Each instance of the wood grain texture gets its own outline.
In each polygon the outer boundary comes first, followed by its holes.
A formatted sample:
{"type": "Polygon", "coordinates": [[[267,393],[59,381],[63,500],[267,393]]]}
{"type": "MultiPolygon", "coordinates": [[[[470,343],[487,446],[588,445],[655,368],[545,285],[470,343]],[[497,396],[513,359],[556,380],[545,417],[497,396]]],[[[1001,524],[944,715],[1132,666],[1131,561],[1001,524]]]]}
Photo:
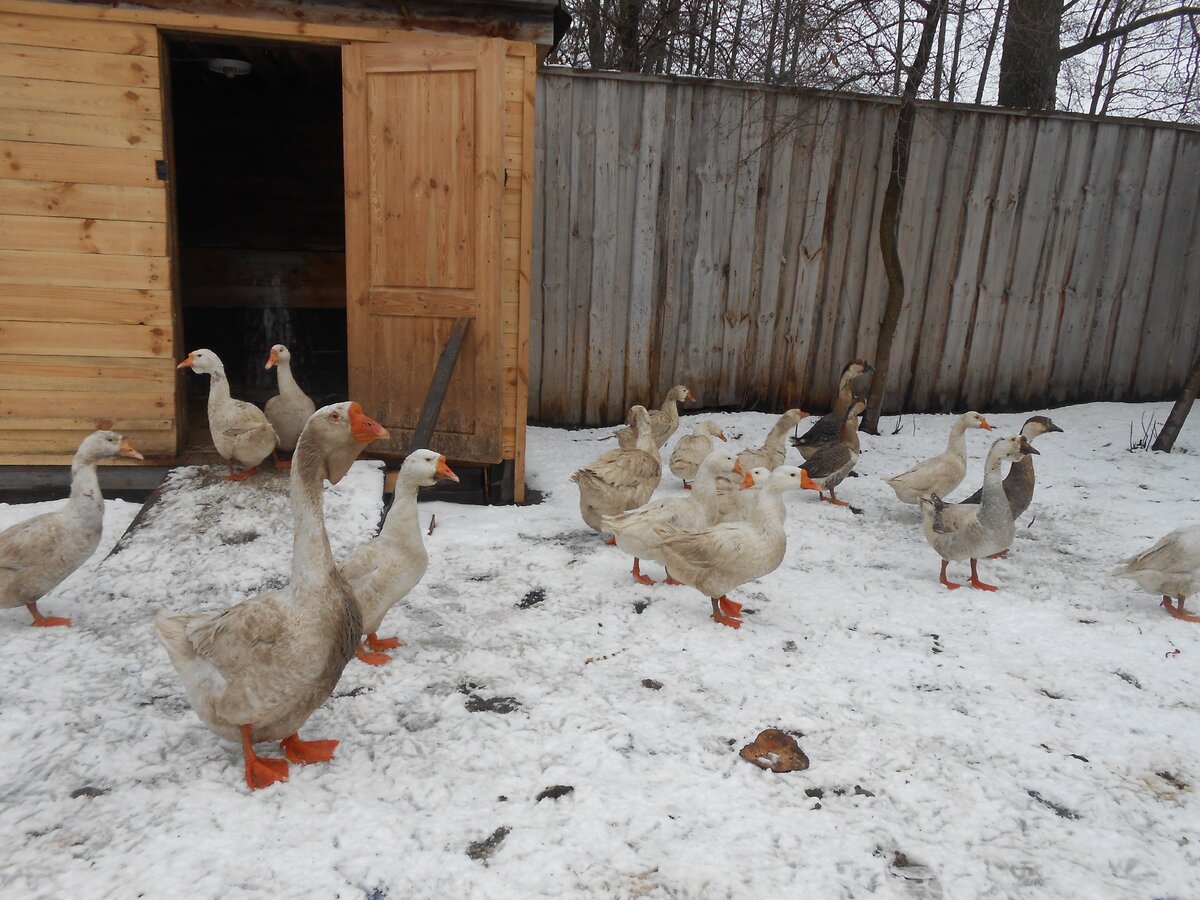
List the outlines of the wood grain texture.
{"type": "MultiPolygon", "coordinates": [[[[704,405],[777,410],[797,405],[822,411],[832,402],[838,372],[849,358],[873,356],[886,287],[878,252],[878,206],[887,175],[895,106],[862,98],[794,95],[711,82],[548,71],[541,76],[543,114],[538,117],[537,244],[530,405],[535,420],[553,424],[616,424],[633,402],[656,405],[671,384],[686,383],[704,405]]],[[[1055,115],[1030,116],[932,104],[919,108],[899,237],[906,275],[906,297],[885,404],[887,412],[1012,409],[1104,398],[1158,399],[1177,391],[1200,347],[1200,317],[1194,314],[1200,255],[1192,251],[1200,225],[1194,186],[1200,182],[1200,133],[1193,129],[1055,115]]]]}

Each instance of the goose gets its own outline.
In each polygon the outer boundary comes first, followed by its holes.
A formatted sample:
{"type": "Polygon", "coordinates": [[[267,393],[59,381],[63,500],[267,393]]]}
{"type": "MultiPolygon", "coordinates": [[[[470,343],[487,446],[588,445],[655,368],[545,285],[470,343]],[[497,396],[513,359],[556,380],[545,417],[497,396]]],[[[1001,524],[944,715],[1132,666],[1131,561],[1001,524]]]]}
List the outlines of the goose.
{"type": "MultiPolygon", "coordinates": [[[[1004,489],[1014,520],[1026,511],[1031,503],[1035,485],[1035,474],[1032,456],[1024,456],[1022,459],[1012,464],[1003,480],[1004,489]]],[[[1029,418],[1024,424],[1020,432],[1031,444],[1038,436],[1048,433],[1064,431],[1047,417],[1038,415],[1029,418]]],[[[959,502],[965,504],[979,504],[983,490],[977,490],[973,495],[959,502]]]]}
{"type": "Polygon", "coordinates": [[[258,465],[276,449],[278,436],[263,412],[252,404],[231,398],[223,363],[212,350],[198,349],[190,353],[176,368],[189,368],[200,374],[208,374],[211,380],[207,407],[210,431],[214,446],[219,454],[229,464],[229,473],[224,480],[241,481],[256,473],[258,465]],[[240,463],[244,468],[235,473],[234,462],[240,463]]]}
{"type": "Polygon", "coordinates": [[[460,480],[449,467],[444,456],[432,450],[418,449],[407,455],[397,477],[392,505],[379,533],[373,540],[351,552],[339,565],[358,602],[362,617],[365,639],[355,652],[358,659],[372,665],[383,665],[391,659],[380,651],[402,646],[398,638],[380,638],[376,633],[388,611],[407,595],[421,580],[427,569],[428,559],[418,519],[417,502],[418,487],[434,485],[439,478],[460,480]]]}
{"type": "Polygon", "coordinates": [[[689,480],[694,480],[701,463],[712,450],[712,438],[715,437],[724,442],[728,439],[718,423],[712,420],[705,420],[696,424],[691,433],[680,438],[669,459],[669,470],[682,480],[685,489],[690,489],[689,480]]]}
{"type": "Polygon", "coordinates": [[[943,498],[960,484],[966,473],[967,457],[964,433],[967,428],[974,427],[992,431],[992,427],[979,412],[971,411],[960,416],[953,425],[945,452],[937,456],[924,460],[903,473],[886,480],[903,503],[918,504],[921,497],[934,493],[943,498]]]}
{"type": "MultiPolygon", "coordinates": [[[[694,396],[685,385],[675,385],[666,395],[660,409],[648,411],[653,432],[654,443],[660,450],[676,431],[679,425],[679,416],[677,403],[694,400],[694,396]]],[[[626,426],[614,432],[622,449],[633,449],[637,443],[636,435],[632,427],[626,426]]]]}
{"type": "Polygon", "coordinates": [[[1200,591],[1200,524],[1174,530],[1143,552],[1125,560],[1112,574],[1116,576],[1134,580],[1143,591],[1162,596],[1161,604],[1172,617],[1195,623],[1200,621],[1200,616],[1184,609],[1186,598],[1200,591]],[[1177,599],[1178,607],[1174,607],[1171,602],[1172,595],[1177,599]]]}
{"type": "Polygon", "coordinates": [[[783,464],[786,454],[786,445],[785,440],[788,431],[809,414],[800,409],[794,408],[786,411],[773,426],[762,446],[741,452],[738,457],[739,463],[746,470],[758,467],[773,469],[783,464]]]}
{"type": "MultiPolygon", "coordinates": [[[[661,499],[620,514],[602,517],[602,526],[613,535],[617,547],[633,557],[632,575],[636,582],[646,585],[654,585],[655,581],[640,572],[640,559],[649,559],[662,562],[656,550],[657,539],[656,528],[670,526],[686,531],[702,529],[714,523],[716,516],[714,505],[719,473],[745,475],[732,451],[714,451],[707,456],[699,467],[694,490],[689,496],[661,499]]],[[[677,583],[668,576],[668,583],[677,583]]]]}
{"type": "MultiPolygon", "coordinates": [[[[271,347],[265,369],[276,367],[279,393],[267,401],[264,408],[265,416],[277,433],[279,450],[294,451],[300,432],[316,408],[310,397],[300,388],[291,371],[291,353],[284,344],[276,344],[271,347]]],[[[279,462],[280,467],[286,467],[286,463],[279,462]]]]}
{"type": "Polygon", "coordinates": [[[357,402],[342,402],[317,409],[299,437],[289,478],[294,532],[290,582],[283,588],[255,596],[219,613],[177,613],[161,610],[154,621],[156,631],[182,681],[191,706],[206,725],[222,738],[242,741],[245,783],[253,790],[288,778],[288,760],[299,765],[330,760],[338,741],[301,741],[297,731],[333,691],[344,667],[354,655],[363,630],[360,609],[347,581],[335,567],[325,527],[322,499],[323,479],[337,484],[369,441],[389,436],[385,428],[366,416],[357,402]],[[258,757],[253,744],[279,740],[287,759],[258,757]]]}
{"type": "Polygon", "coordinates": [[[765,467],[757,467],[745,472],[743,480],[738,484],[724,491],[719,488],[722,482],[718,481],[718,491],[714,499],[715,523],[744,521],[750,518],[757,503],[762,489],[770,478],[771,470],[765,467]]]}
{"type": "MultiPolygon", "coordinates": [[[[577,484],[580,492],[580,510],[585,523],[598,533],[603,531],[602,516],[612,515],[642,506],[648,501],[661,478],[661,460],[651,432],[650,420],[647,410],[641,406],[633,406],[630,411],[629,419],[637,434],[637,446],[633,449],[620,449],[609,451],[590,464],[576,471],[571,477],[571,481],[577,484]]],[[[616,543],[611,537],[607,543],[616,543]]]]}
{"type": "Polygon", "coordinates": [[[822,447],[837,443],[846,412],[857,396],[864,396],[866,386],[864,377],[874,373],[874,369],[866,360],[856,359],[846,365],[840,375],[838,394],[832,409],[802,435],[790,439],[792,445],[798,449],[802,457],[807,460],[822,447]]]}
{"type": "Polygon", "coordinates": [[[857,427],[857,417],[866,407],[866,401],[859,397],[845,410],[838,440],[821,446],[809,457],[804,467],[808,479],[818,491],[820,500],[843,506],[850,505],[836,497],[835,489],[854,467],[860,454],[860,445],[857,427]],[[829,498],[824,497],[824,491],[829,491],[829,498]]]}
{"type": "Polygon", "coordinates": [[[1014,525],[1000,478],[1001,463],[1006,460],[1017,462],[1025,455],[1038,453],[1024,436],[1017,435],[996,440],[986,457],[981,503],[977,505],[946,505],[936,493],[924,496],[920,500],[923,528],[926,539],[942,558],[940,583],[952,590],[962,585],[947,580],[948,561],[970,559],[972,587],[993,592],[997,587],[979,581],[976,561],[1009,546],[1013,537],[1014,525]]]}
{"type": "Polygon", "coordinates": [[[69,499],[63,508],[27,519],[0,532],[0,608],[26,607],[37,627],[71,626],[71,619],[43,615],[37,605],[38,601],[87,561],[98,546],[102,533],[104,506],[96,469],[101,460],[120,457],[142,460],[143,456],[121,435],[111,430],[98,430],[83,439],[72,461],[72,476],[69,499]]]}
{"type": "Polygon", "coordinates": [[[727,597],[731,590],[774,571],[782,562],[786,549],[784,492],[802,489],[804,474],[802,469],[785,465],[773,469],[749,520],[721,523],[696,532],[688,532],[672,527],[660,527],[660,558],[673,577],[709,596],[712,606],[712,620],[735,629],[742,627],[741,606],[727,597]]]}

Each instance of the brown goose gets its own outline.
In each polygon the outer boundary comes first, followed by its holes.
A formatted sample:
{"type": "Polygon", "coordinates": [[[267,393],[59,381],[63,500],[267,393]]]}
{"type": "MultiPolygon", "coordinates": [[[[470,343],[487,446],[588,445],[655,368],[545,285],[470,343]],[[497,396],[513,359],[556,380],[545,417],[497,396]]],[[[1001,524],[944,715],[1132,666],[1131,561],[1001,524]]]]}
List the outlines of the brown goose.
{"type": "Polygon", "coordinates": [[[810,456],[804,466],[809,482],[805,487],[818,490],[820,500],[843,506],[850,505],[836,497],[835,490],[854,467],[860,454],[860,446],[857,427],[857,417],[866,407],[866,400],[859,398],[845,411],[838,441],[823,446],[810,456]],[[829,492],[829,498],[824,497],[824,490],[829,492]]]}
{"type": "Polygon", "coordinates": [[[793,446],[797,448],[805,460],[810,459],[821,447],[838,442],[846,410],[850,407],[856,396],[866,396],[867,377],[875,372],[874,368],[864,360],[856,359],[847,364],[844,368],[839,379],[839,390],[833,408],[802,435],[790,439],[793,446]]]}

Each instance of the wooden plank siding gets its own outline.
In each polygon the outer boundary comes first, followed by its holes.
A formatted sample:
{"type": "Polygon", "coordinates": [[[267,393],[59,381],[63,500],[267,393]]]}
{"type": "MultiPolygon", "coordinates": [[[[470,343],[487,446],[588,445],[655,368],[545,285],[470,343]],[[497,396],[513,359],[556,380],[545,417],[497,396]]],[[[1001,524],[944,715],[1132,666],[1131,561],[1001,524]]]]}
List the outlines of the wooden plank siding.
{"type": "Polygon", "coordinates": [[[123,431],[146,456],[170,456],[176,451],[175,385],[167,190],[156,174],[156,161],[164,155],[157,31],[148,25],[77,21],[0,13],[0,460],[69,458],[85,435],[103,422],[123,431]]]}
{"type": "MultiPolygon", "coordinates": [[[[798,405],[818,411],[829,408],[841,366],[852,356],[873,357],[886,290],[877,237],[879,208],[888,173],[896,108],[891,102],[866,97],[797,95],[732,84],[549,70],[541,72],[538,105],[530,418],[550,425],[616,424],[632,403],[657,404],[672,385],[685,382],[703,406],[776,410],[798,405]]],[[[1196,184],[1200,182],[1200,131],[1186,127],[925,104],[919,107],[899,236],[907,286],[884,411],[1006,410],[1102,399],[1131,401],[1168,398],[1180,388],[1200,348],[1200,255],[1196,184]]]]}

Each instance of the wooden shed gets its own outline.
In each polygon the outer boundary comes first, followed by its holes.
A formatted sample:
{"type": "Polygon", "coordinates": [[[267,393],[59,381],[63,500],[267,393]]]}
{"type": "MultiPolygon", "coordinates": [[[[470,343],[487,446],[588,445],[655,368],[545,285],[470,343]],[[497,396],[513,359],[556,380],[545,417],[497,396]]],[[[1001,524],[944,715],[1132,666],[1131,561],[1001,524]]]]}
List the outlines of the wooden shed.
{"type": "Polygon", "coordinates": [[[288,343],[298,379],[318,404],[352,396],[394,435],[382,452],[400,454],[407,449],[444,347],[461,319],[465,337],[430,445],[462,464],[501,465],[513,499],[522,500],[526,411],[536,64],[553,43],[557,0],[478,2],[300,2],[296,0],[141,0],[135,3],[0,0],[0,465],[66,464],[83,436],[105,421],[131,438],[152,463],[167,464],[209,441],[203,418],[207,381],[175,369],[188,350],[208,346],[224,359],[236,395],[261,403],[274,392],[273,374],[263,368],[271,344],[288,343]]]}

